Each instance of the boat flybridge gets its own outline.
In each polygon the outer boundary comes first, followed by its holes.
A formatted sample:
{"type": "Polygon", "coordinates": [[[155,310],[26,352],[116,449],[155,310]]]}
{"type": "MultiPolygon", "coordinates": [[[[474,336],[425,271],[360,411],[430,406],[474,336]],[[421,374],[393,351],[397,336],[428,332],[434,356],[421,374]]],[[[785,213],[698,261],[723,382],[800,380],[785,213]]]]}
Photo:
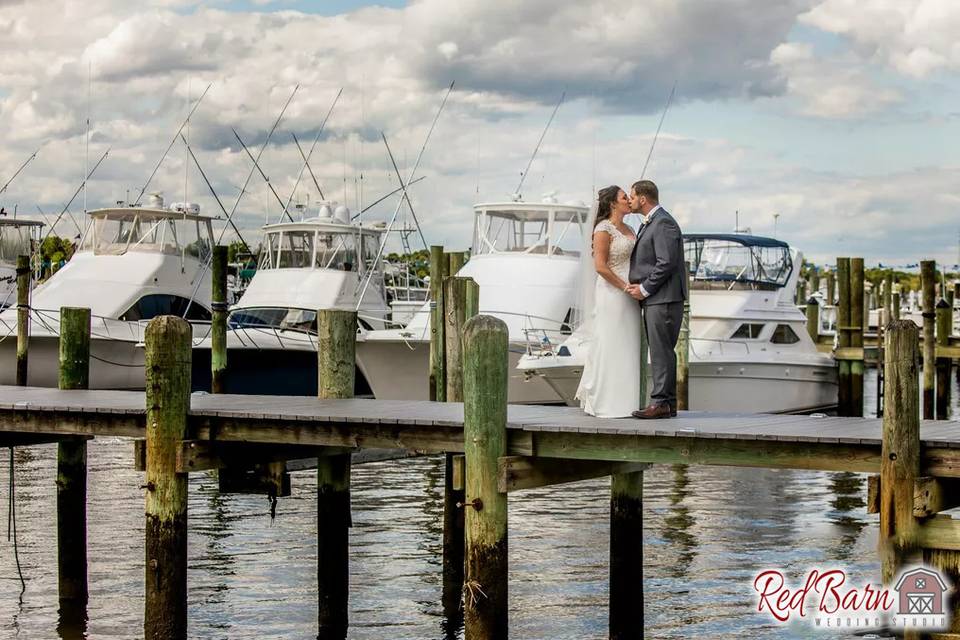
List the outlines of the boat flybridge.
{"type": "MultiPolygon", "coordinates": [[[[144,385],[144,352],[142,343],[147,322],[156,315],[180,315],[193,323],[210,323],[210,272],[204,265],[209,259],[213,242],[211,218],[200,215],[199,205],[178,203],[164,209],[161,195],[153,194],[148,206],[119,206],[90,211],[87,229],[75,254],[63,268],[33,290],[31,304],[28,385],[57,387],[58,364],[59,314],[61,307],[82,307],[91,309],[91,344],[90,387],[104,389],[142,389],[144,385]]],[[[0,314],[0,384],[14,384],[17,317],[15,309],[9,309],[0,314]]]]}
{"type": "Polygon", "coordinates": [[[0,311],[16,303],[16,263],[19,255],[33,256],[35,248],[39,250],[40,240],[40,233],[43,226],[42,222],[26,219],[12,219],[0,219],[0,311]]]}
{"type": "MultiPolygon", "coordinates": [[[[694,410],[768,412],[803,412],[836,406],[837,385],[834,361],[829,355],[819,353],[806,329],[805,318],[793,302],[803,256],[781,240],[742,234],[684,234],[685,257],[691,272],[689,363],[689,405],[694,410]]],[[[585,331],[577,331],[561,344],[540,336],[532,336],[528,353],[519,362],[520,371],[549,383],[568,404],[576,406],[575,394],[591,340],[585,331]]]]}
{"type": "MultiPolygon", "coordinates": [[[[471,258],[456,275],[473,278],[479,284],[481,313],[501,318],[509,327],[511,376],[508,393],[510,403],[558,403],[563,400],[552,387],[539,377],[528,377],[514,371],[514,366],[526,350],[527,335],[533,332],[549,336],[557,341],[570,332],[577,287],[580,244],[589,209],[581,203],[561,204],[550,196],[539,203],[514,201],[479,204],[474,206],[473,246],[471,258]]],[[[405,327],[361,332],[357,345],[358,365],[377,399],[428,399],[430,320],[430,303],[426,301],[405,327]]]]}
{"type": "MultiPolygon", "coordinates": [[[[352,223],[349,209],[334,202],[320,201],[317,217],[263,226],[263,246],[257,270],[237,304],[232,307],[228,320],[227,342],[229,369],[226,391],[236,393],[271,393],[283,395],[315,395],[317,378],[316,361],[317,310],[322,309],[340,309],[358,312],[358,322],[361,328],[371,330],[385,328],[391,310],[387,303],[382,266],[376,260],[386,228],[383,223],[363,225],[352,223]]],[[[194,345],[194,388],[205,389],[210,385],[210,339],[204,338],[194,345]]],[[[359,391],[368,393],[361,383],[359,391]]]]}

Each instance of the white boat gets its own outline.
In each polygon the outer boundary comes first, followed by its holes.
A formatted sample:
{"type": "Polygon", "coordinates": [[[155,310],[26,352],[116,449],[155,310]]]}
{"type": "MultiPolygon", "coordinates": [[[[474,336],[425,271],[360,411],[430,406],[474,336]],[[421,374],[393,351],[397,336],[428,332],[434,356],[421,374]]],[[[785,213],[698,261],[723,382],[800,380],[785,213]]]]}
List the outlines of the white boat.
{"type": "MultiPolygon", "coordinates": [[[[384,224],[364,225],[351,223],[349,209],[326,201],[318,203],[318,217],[263,226],[263,247],[257,270],[239,301],[230,311],[227,334],[228,370],[226,377],[226,392],[286,395],[315,395],[317,390],[316,317],[319,309],[357,310],[359,326],[367,331],[385,328],[391,312],[386,299],[382,266],[375,262],[385,229],[384,224]]],[[[194,343],[193,387],[205,391],[210,387],[210,338],[206,335],[194,343]]],[[[369,393],[361,377],[356,392],[369,393]]]]}
{"type": "MultiPolygon", "coordinates": [[[[193,322],[210,323],[210,270],[203,267],[210,254],[213,238],[210,218],[199,215],[199,206],[190,204],[163,208],[162,198],[154,195],[149,206],[118,207],[89,211],[90,222],[75,254],[66,265],[32,291],[28,369],[28,385],[56,387],[58,374],[59,311],[61,307],[82,307],[91,309],[91,342],[90,389],[142,389],[144,385],[144,352],[142,344],[147,321],[156,316],[170,314],[183,316],[193,322]]],[[[15,309],[9,309],[0,314],[0,384],[14,384],[17,319],[15,309]]]]}
{"type": "MultiPolygon", "coordinates": [[[[685,253],[691,272],[689,363],[689,403],[692,410],[770,412],[800,412],[829,408],[837,403],[836,367],[831,356],[819,353],[805,326],[805,318],[793,301],[802,255],[780,240],[739,234],[685,234],[685,253]]],[[[575,395],[589,345],[589,337],[577,332],[560,345],[550,340],[532,341],[528,353],[520,360],[519,371],[546,381],[569,405],[576,406],[575,395]]]]}
{"type": "MultiPolygon", "coordinates": [[[[543,203],[507,202],[474,205],[473,251],[468,263],[455,275],[472,278],[479,284],[481,313],[501,318],[509,328],[511,374],[508,391],[509,401],[515,403],[561,403],[562,399],[555,389],[539,376],[527,376],[514,368],[526,349],[527,336],[532,333],[549,336],[556,341],[569,334],[576,297],[579,262],[579,245],[588,215],[588,208],[581,204],[560,204],[548,197],[543,203]]],[[[357,345],[357,363],[377,399],[428,399],[430,320],[430,303],[426,302],[404,328],[360,332],[357,345]]]]}
{"type": "Polygon", "coordinates": [[[35,248],[39,248],[40,238],[40,233],[43,223],[38,221],[23,219],[0,219],[0,310],[16,303],[16,264],[18,256],[23,255],[32,256],[35,248]]]}

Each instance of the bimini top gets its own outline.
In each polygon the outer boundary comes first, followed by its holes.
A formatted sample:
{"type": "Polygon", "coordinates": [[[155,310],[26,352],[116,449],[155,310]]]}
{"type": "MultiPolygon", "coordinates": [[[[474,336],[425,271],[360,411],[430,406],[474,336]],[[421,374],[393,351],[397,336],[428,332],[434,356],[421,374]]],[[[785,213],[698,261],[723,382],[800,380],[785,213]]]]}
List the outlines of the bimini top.
{"type": "Polygon", "coordinates": [[[40,221],[25,219],[10,219],[0,218],[0,226],[33,227],[40,227],[44,226],[44,223],[40,221]]]}
{"type": "Polygon", "coordinates": [[[580,220],[585,221],[590,209],[584,204],[564,204],[553,202],[510,202],[476,203],[473,208],[476,213],[485,213],[491,216],[512,218],[521,221],[546,221],[550,212],[552,212],[556,221],[572,220],[580,220]]]}
{"type": "Polygon", "coordinates": [[[112,220],[132,221],[137,218],[141,220],[149,219],[156,220],[163,219],[197,221],[211,221],[215,219],[198,213],[169,209],[135,206],[119,207],[90,210],[87,215],[94,218],[104,218],[112,220]]]}
{"type": "Polygon", "coordinates": [[[740,234],[731,234],[695,233],[691,234],[685,233],[683,235],[685,241],[709,240],[726,241],[737,243],[745,246],[768,247],[775,247],[790,248],[787,243],[777,239],[759,236],[740,234]]]}

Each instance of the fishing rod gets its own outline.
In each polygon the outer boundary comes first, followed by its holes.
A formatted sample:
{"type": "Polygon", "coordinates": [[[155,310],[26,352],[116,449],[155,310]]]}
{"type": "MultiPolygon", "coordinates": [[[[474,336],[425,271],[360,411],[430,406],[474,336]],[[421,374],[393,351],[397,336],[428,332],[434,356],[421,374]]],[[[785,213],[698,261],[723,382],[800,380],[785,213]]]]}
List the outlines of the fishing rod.
{"type": "Polygon", "coordinates": [[[289,197],[287,203],[284,207],[283,212],[292,222],[293,220],[288,211],[291,202],[295,194],[303,175],[304,170],[308,164],[311,157],[328,120],[332,112],[343,92],[343,88],[341,87],[328,110],[312,143],[309,151],[306,157],[304,157],[304,162],[300,169],[297,179],[289,197]]]}
{"type": "Polygon", "coordinates": [[[414,210],[407,190],[407,186],[404,181],[388,143],[384,133],[381,130],[381,135],[400,185],[400,189],[404,192],[402,198],[406,203],[415,223],[422,242],[425,248],[428,248],[418,220],[414,210]]]}
{"type": "MultiPolygon", "coordinates": [[[[240,190],[230,213],[231,218],[243,197],[247,191],[247,187],[255,169],[258,164],[263,152],[268,144],[293,98],[301,86],[297,84],[285,103],[278,116],[274,122],[259,150],[254,162],[255,166],[251,168],[240,190]]],[[[225,226],[217,240],[218,245],[226,228],[225,226]]]]}
{"type": "MultiPolygon", "coordinates": [[[[382,258],[389,235],[392,229],[406,196],[406,192],[404,188],[404,195],[398,202],[379,247],[378,252],[371,269],[364,283],[358,299],[357,309],[359,309],[366,291],[372,279],[375,268],[382,258]]],[[[446,103],[448,98],[454,87],[455,82],[451,82],[446,92],[436,113],[422,145],[419,151],[414,165],[407,180],[407,184],[411,183],[418,169],[427,145],[446,103]]]]}
{"type": "Polygon", "coordinates": [[[666,115],[671,105],[675,92],[677,84],[675,80],[663,111],[646,159],[642,170],[640,179],[643,179],[644,176],[649,163],[663,123],[666,115]]]}
{"type": "Polygon", "coordinates": [[[264,172],[235,129],[231,128],[238,142],[254,164],[261,176],[277,200],[281,207],[283,207],[284,203],[274,188],[268,177],[264,172]]]}
{"type": "Polygon", "coordinates": [[[32,160],[35,159],[40,150],[42,149],[43,145],[40,145],[37,150],[32,153],[19,167],[16,171],[3,185],[0,189],[0,193],[3,193],[13,181],[32,160]]]}
{"type": "Polygon", "coordinates": [[[190,111],[187,116],[181,124],[171,141],[142,188],[134,203],[139,204],[140,200],[155,176],[159,168],[183,129],[185,127],[213,84],[209,83],[190,111]]]}
{"type": "Polygon", "coordinates": [[[303,160],[307,164],[307,168],[314,183],[320,195],[321,199],[326,199],[316,177],[309,164],[295,133],[291,132],[294,141],[303,160]]]}
{"type": "MultiPolygon", "coordinates": [[[[201,166],[186,138],[181,133],[181,137],[189,154],[211,193],[224,215],[227,215],[225,208],[201,166]]],[[[228,215],[227,222],[233,229],[242,243],[247,244],[239,230],[228,215]]]]}
{"type": "MultiPolygon", "coordinates": [[[[108,148],[90,171],[84,180],[74,193],[57,217],[45,236],[41,241],[41,245],[52,232],[54,228],[58,224],[62,217],[68,210],[70,206],[85,186],[87,182],[110,152],[112,148],[108,148]]],[[[70,217],[79,231],[79,226],[73,218],[71,213],[70,217]]],[[[81,229],[81,235],[83,234],[81,229]]]]}
{"type": "Polygon", "coordinates": [[[514,195],[515,200],[519,200],[522,196],[521,190],[530,168],[553,121],[558,110],[564,101],[565,95],[565,90],[561,96],[550,117],[538,141],[525,169],[521,174],[521,178],[514,195]]]}
{"type": "MultiPolygon", "coordinates": [[[[404,187],[398,187],[388,193],[362,209],[351,217],[351,221],[357,219],[362,214],[367,212],[367,211],[386,199],[402,190],[404,187]]],[[[421,176],[407,183],[406,186],[409,187],[420,182],[426,178],[426,176],[421,176]]]]}

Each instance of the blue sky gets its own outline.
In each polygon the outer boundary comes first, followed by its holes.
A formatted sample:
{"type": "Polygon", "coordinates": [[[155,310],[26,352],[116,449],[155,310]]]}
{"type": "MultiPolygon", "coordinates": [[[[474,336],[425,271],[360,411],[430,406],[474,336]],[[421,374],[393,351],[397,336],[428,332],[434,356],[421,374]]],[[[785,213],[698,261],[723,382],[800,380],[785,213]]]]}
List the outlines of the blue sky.
{"type": "MultiPolygon", "coordinates": [[[[414,159],[445,88],[452,79],[457,83],[424,157],[414,197],[429,240],[460,249],[469,243],[472,202],[508,197],[561,91],[568,94],[527,181],[528,200],[553,191],[562,199],[592,202],[594,187],[609,183],[628,184],[638,177],[670,86],[677,82],[677,97],[666,119],[649,171],[678,219],[691,231],[731,230],[735,210],[755,233],[772,233],[774,213],[780,214],[778,233],[817,260],[828,262],[840,253],[864,256],[870,262],[914,262],[925,257],[956,261],[960,170],[957,158],[960,51],[953,44],[960,25],[960,6],[950,0],[625,0],[585,0],[573,4],[546,0],[295,1],[93,0],[43,0],[0,8],[0,30],[9,52],[0,61],[0,120],[7,129],[0,155],[0,174],[8,174],[42,142],[42,153],[0,198],[9,211],[60,210],[84,171],[86,111],[92,110],[91,157],[113,151],[89,184],[88,201],[110,203],[143,183],[203,85],[213,87],[191,123],[191,142],[222,199],[232,201],[251,167],[230,131],[236,127],[249,142],[260,143],[294,84],[302,86],[263,158],[273,185],[286,194],[293,190],[300,160],[289,133],[309,141],[339,88],[344,90],[311,164],[337,198],[355,207],[396,185],[378,133],[386,132],[402,166],[414,159]],[[91,104],[86,101],[87,70],[92,75],[91,104]]],[[[164,161],[151,188],[198,201],[208,213],[217,207],[178,143],[164,161]]],[[[238,223],[253,236],[272,215],[263,180],[254,176],[238,208],[238,223]]],[[[319,195],[300,184],[293,196],[312,207],[319,195]]],[[[387,202],[371,215],[389,217],[395,203],[387,202]]]]}

